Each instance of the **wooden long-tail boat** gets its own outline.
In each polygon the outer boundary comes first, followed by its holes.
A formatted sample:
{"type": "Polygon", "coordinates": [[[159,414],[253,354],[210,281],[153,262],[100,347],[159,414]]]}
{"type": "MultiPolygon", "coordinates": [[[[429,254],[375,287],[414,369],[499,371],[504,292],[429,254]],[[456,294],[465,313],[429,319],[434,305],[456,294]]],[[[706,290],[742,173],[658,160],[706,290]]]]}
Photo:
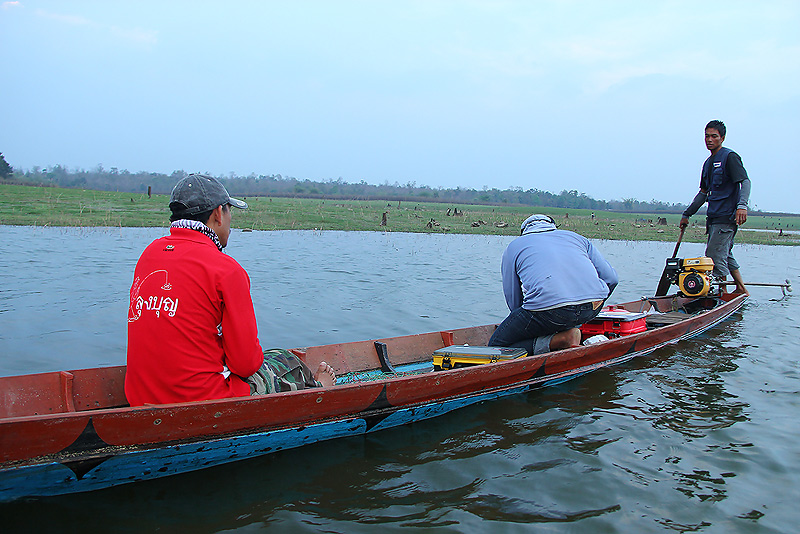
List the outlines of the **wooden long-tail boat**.
{"type": "Polygon", "coordinates": [[[125,366],[0,377],[0,501],[88,491],[187,472],[334,438],[364,434],[433,417],[468,405],[566,381],[599,368],[617,364],[703,332],[729,317],[747,300],[745,295],[722,293],[712,297],[690,298],[671,296],[648,298],[619,305],[631,312],[646,312],[647,330],[595,344],[489,364],[439,371],[433,370],[432,352],[451,345],[485,346],[496,324],[374,340],[292,349],[314,369],[324,359],[337,370],[337,385],[262,396],[130,408],[123,393],[125,366]]]}

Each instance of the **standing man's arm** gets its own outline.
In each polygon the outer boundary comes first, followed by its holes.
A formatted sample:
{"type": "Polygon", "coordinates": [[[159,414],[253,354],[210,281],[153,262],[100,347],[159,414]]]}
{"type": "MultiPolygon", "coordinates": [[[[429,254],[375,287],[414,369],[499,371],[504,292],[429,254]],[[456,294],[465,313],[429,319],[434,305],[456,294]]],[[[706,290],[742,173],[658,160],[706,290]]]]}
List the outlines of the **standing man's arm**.
{"type": "Polygon", "coordinates": [[[739,226],[743,225],[747,219],[747,204],[749,199],[751,183],[748,177],[741,183],[740,198],[736,212],[736,224],[739,226]]]}
{"type": "Polygon", "coordinates": [[[680,228],[685,228],[688,226],[689,218],[694,215],[707,200],[709,188],[707,184],[706,171],[709,160],[706,161],[701,172],[700,187],[699,191],[694,198],[692,202],[683,213],[679,225],[680,228]]]}
{"type": "Polygon", "coordinates": [[[689,218],[697,212],[702,205],[706,202],[708,194],[707,191],[701,188],[695,197],[690,205],[684,212],[680,221],[679,225],[682,229],[688,226],[689,218]]]}
{"type": "Polygon", "coordinates": [[[748,205],[751,187],[751,183],[743,164],[740,156],[735,152],[730,152],[726,165],[728,173],[732,181],[740,184],[739,197],[735,216],[737,225],[741,226],[746,222],[747,216],[748,205]]]}

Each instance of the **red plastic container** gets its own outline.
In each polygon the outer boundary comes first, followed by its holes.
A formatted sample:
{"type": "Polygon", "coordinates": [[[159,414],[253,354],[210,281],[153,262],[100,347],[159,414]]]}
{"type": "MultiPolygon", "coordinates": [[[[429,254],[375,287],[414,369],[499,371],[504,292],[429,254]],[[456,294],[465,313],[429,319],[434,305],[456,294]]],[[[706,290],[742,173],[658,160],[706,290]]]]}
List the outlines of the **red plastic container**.
{"type": "Polygon", "coordinates": [[[640,313],[629,312],[623,309],[607,307],[600,312],[596,318],[580,327],[583,339],[600,334],[610,338],[634,334],[645,331],[646,329],[646,314],[640,313]]]}

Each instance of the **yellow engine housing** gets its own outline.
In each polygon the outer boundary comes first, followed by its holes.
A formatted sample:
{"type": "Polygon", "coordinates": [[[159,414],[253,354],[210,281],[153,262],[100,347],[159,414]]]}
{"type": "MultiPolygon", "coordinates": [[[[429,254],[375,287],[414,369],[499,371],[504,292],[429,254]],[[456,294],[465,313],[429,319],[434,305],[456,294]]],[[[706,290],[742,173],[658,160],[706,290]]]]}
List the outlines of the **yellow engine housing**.
{"type": "Polygon", "coordinates": [[[700,257],[696,258],[689,258],[681,260],[681,268],[685,271],[710,272],[713,270],[714,264],[713,260],[708,257],[700,257]]]}
{"type": "Polygon", "coordinates": [[[706,257],[684,259],[681,261],[681,269],[678,276],[678,286],[680,290],[685,296],[692,297],[699,297],[707,295],[712,288],[711,272],[714,266],[713,259],[706,257]]]}

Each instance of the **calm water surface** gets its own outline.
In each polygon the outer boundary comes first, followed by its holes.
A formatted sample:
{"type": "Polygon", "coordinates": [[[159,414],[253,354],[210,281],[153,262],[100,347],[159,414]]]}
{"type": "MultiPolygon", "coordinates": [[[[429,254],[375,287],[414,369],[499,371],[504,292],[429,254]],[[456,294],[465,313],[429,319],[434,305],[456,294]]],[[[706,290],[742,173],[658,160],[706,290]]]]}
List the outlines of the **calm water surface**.
{"type": "MultiPolygon", "coordinates": [[[[796,422],[800,405],[800,314],[795,296],[776,302],[778,288],[752,288],[752,298],[732,319],[705,334],[620,366],[598,371],[562,385],[466,408],[444,417],[364,437],[336,440],[173,478],[85,494],[0,505],[1,531],[150,532],[463,532],[795,532],[800,518],[800,423],[796,422]]],[[[501,321],[507,312],[500,287],[499,258],[510,237],[323,232],[235,232],[227,249],[249,272],[263,347],[291,347],[391,336],[501,321]]],[[[6,239],[0,244],[0,376],[125,363],[127,294],[137,256],[163,229],[80,229],[3,227],[6,239]]],[[[622,278],[613,300],[632,300],[653,292],[672,244],[596,241],[622,278]]],[[[758,282],[790,281],[800,288],[800,248],[737,246],[737,255],[747,279],[758,282]]],[[[681,257],[702,256],[703,245],[682,244],[681,257]]]]}

